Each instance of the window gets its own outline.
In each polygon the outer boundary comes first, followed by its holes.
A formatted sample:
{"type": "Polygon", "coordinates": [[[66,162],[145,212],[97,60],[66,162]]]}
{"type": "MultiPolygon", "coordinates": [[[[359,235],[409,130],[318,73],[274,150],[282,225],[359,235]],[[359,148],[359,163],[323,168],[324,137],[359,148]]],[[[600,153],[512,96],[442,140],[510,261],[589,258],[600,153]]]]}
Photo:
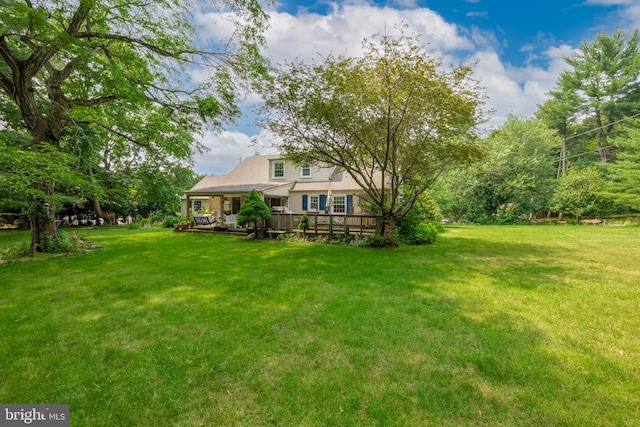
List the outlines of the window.
{"type": "Polygon", "coordinates": [[[318,211],[319,207],[319,197],[317,196],[310,196],[310,200],[309,209],[311,211],[318,211]]]}
{"type": "Polygon", "coordinates": [[[273,163],[273,178],[285,178],[284,162],[280,161],[273,163]]]}
{"type": "Polygon", "coordinates": [[[202,201],[193,201],[193,210],[198,212],[202,210],[202,201]]]}
{"type": "Polygon", "coordinates": [[[346,213],[346,203],[345,196],[333,196],[333,213],[346,213]]]}
{"type": "Polygon", "coordinates": [[[300,175],[302,178],[306,178],[311,177],[311,167],[310,163],[302,163],[300,166],[300,175]]]}

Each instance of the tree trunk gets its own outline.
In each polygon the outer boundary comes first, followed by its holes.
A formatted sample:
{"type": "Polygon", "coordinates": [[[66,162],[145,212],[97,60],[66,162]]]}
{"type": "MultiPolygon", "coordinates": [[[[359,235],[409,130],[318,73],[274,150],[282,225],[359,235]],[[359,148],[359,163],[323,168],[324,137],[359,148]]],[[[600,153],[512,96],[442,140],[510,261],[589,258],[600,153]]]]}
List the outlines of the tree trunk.
{"type": "Polygon", "coordinates": [[[101,218],[102,220],[106,222],[105,218],[104,218],[99,199],[97,195],[93,195],[93,207],[97,218],[101,218]]]}
{"type": "Polygon", "coordinates": [[[385,213],[383,216],[383,221],[382,234],[384,238],[386,246],[397,246],[395,239],[395,219],[392,213],[385,213]]]}
{"type": "MultiPolygon", "coordinates": [[[[106,223],[106,219],[103,215],[103,213],[100,204],[99,196],[95,193],[93,196],[93,207],[97,218],[99,219],[101,218],[106,223]]],[[[88,170],[88,174],[93,178],[94,175],[92,166],[90,165],[89,164],[88,170]]]]}
{"type": "Polygon", "coordinates": [[[39,251],[42,251],[41,238],[43,234],[54,239],[58,239],[58,234],[55,219],[55,208],[53,203],[54,183],[52,182],[41,183],[41,190],[45,193],[45,197],[41,198],[32,196],[28,197],[29,205],[29,218],[31,234],[31,240],[30,251],[32,254],[39,251]]]}
{"type": "Polygon", "coordinates": [[[608,158],[608,151],[610,149],[606,146],[602,146],[601,141],[603,134],[602,122],[600,112],[596,112],[595,118],[596,118],[597,129],[596,136],[596,144],[597,150],[600,156],[600,158],[603,163],[607,163],[609,159],[608,158]]]}

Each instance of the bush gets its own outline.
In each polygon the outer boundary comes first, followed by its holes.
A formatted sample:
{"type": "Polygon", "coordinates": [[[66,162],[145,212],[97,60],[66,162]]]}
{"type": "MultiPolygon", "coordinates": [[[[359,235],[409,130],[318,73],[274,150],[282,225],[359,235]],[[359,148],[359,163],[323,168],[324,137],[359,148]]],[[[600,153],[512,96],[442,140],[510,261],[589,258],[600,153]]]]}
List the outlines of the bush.
{"type": "Polygon", "coordinates": [[[431,244],[436,241],[439,230],[439,226],[442,227],[441,223],[438,225],[427,222],[423,222],[418,224],[409,232],[399,236],[399,240],[403,243],[411,245],[418,245],[431,244]]]}
{"type": "Polygon", "coordinates": [[[421,195],[412,208],[401,218],[397,221],[397,237],[398,241],[408,244],[426,244],[434,242],[436,238],[430,235],[434,230],[436,234],[444,231],[444,226],[442,223],[442,214],[438,204],[426,193],[421,195]]]}
{"type": "Polygon", "coordinates": [[[307,230],[309,229],[309,219],[307,215],[302,215],[299,222],[299,228],[306,231],[307,230]]]}
{"type": "Polygon", "coordinates": [[[69,235],[61,233],[57,236],[51,236],[44,233],[40,235],[40,248],[43,252],[52,253],[60,253],[77,252],[80,247],[80,240],[74,232],[69,235]]]}
{"type": "Polygon", "coordinates": [[[175,224],[179,223],[181,220],[179,217],[175,216],[169,216],[165,217],[161,225],[165,228],[173,228],[175,224]]]}
{"type": "Polygon", "coordinates": [[[27,243],[23,243],[23,244],[7,248],[2,248],[0,251],[0,262],[11,262],[26,257],[30,255],[30,245],[27,243]]]}
{"type": "Polygon", "coordinates": [[[378,248],[382,248],[386,247],[386,243],[383,236],[379,235],[373,235],[371,236],[365,236],[350,243],[353,245],[359,247],[378,248]]]}

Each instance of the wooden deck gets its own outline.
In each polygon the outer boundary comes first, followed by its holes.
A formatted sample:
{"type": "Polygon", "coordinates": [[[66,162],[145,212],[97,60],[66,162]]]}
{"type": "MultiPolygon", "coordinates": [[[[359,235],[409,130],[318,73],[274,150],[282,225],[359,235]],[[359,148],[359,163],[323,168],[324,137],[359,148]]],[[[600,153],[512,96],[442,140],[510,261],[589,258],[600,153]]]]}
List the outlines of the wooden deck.
{"type": "Polygon", "coordinates": [[[265,225],[269,228],[268,233],[273,235],[285,233],[329,235],[356,235],[375,234],[379,228],[381,217],[361,215],[339,215],[315,214],[307,215],[309,228],[305,231],[301,229],[299,225],[302,214],[272,214],[271,218],[267,220],[265,225]]]}
{"type": "MultiPolygon", "coordinates": [[[[300,219],[304,214],[272,214],[271,218],[264,222],[264,226],[268,235],[273,237],[282,234],[298,234],[334,236],[347,235],[353,236],[372,235],[376,233],[380,226],[381,218],[376,216],[356,215],[339,215],[317,214],[307,215],[309,227],[306,231],[299,227],[300,219]]],[[[196,225],[188,229],[178,231],[243,235],[247,235],[247,228],[228,228],[225,230],[214,230],[214,225],[196,225]]]]}

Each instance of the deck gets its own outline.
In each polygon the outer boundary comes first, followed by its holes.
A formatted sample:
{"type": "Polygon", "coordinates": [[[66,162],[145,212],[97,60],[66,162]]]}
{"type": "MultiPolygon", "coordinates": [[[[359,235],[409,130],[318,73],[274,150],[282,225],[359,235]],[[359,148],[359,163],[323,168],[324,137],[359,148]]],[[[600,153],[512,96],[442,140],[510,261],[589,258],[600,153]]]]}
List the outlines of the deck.
{"type": "MultiPolygon", "coordinates": [[[[343,235],[358,236],[375,234],[380,226],[381,218],[376,216],[360,215],[339,215],[315,214],[307,215],[309,228],[306,230],[301,229],[299,225],[302,214],[272,214],[271,218],[265,221],[263,225],[268,235],[273,236],[292,233],[297,234],[320,235],[336,236],[343,235]]],[[[196,225],[184,231],[195,232],[206,232],[232,234],[247,234],[247,228],[240,227],[236,228],[229,227],[225,230],[215,230],[213,224],[209,225],[196,225]]]]}

